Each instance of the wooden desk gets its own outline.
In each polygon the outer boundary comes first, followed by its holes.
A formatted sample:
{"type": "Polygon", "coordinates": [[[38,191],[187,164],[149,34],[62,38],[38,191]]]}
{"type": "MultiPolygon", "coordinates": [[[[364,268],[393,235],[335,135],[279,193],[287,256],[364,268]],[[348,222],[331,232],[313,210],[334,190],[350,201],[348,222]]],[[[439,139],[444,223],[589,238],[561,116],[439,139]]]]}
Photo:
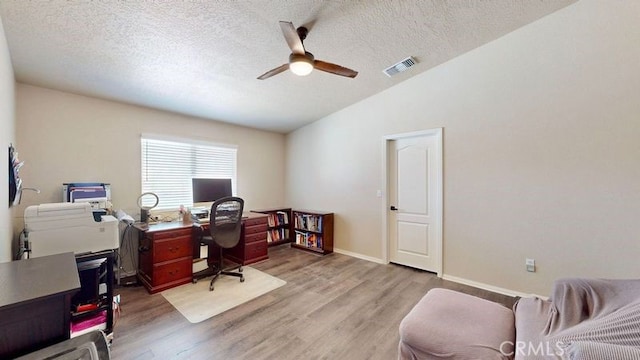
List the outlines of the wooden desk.
{"type": "Polygon", "coordinates": [[[25,354],[65,340],[70,338],[70,303],[72,295],[81,288],[74,254],[72,252],[16,261],[0,264],[0,358],[11,358],[25,354]]]}
{"type": "Polygon", "coordinates": [[[192,282],[193,250],[193,224],[177,222],[152,224],[145,228],[135,226],[142,232],[139,249],[139,262],[137,275],[140,282],[150,293],[154,293],[187,283],[192,282]]]}
{"type": "MultiPolygon", "coordinates": [[[[224,257],[238,264],[247,265],[260,261],[268,259],[267,228],[267,216],[263,214],[249,213],[244,213],[243,216],[240,240],[237,246],[233,248],[224,251],[224,257]]],[[[213,245],[208,248],[208,254],[214,254],[219,251],[217,246],[213,245]]],[[[202,223],[201,226],[202,231],[209,232],[209,223],[202,223]]],[[[198,246],[200,241],[194,241],[194,245],[198,246]]],[[[194,236],[200,236],[197,232],[194,236]]]]}
{"type": "MultiPolygon", "coordinates": [[[[201,231],[208,231],[208,223],[202,223],[199,228],[190,223],[174,222],[153,224],[145,227],[138,225],[134,226],[142,232],[139,249],[139,256],[138,279],[150,293],[154,293],[187,283],[192,282],[193,258],[199,258],[200,245],[199,240],[201,231]]],[[[267,220],[266,215],[260,214],[245,213],[243,219],[241,237],[237,246],[227,251],[225,256],[232,261],[245,265],[268,258],[266,238],[267,220]]],[[[209,252],[216,251],[210,247],[209,252]]]]}

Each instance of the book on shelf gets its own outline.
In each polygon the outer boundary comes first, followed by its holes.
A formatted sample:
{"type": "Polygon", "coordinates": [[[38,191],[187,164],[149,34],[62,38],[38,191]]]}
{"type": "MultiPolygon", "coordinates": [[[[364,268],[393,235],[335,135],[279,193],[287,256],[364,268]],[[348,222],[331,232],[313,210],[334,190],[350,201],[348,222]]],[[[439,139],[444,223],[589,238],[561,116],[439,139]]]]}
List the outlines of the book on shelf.
{"type": "Polygon", "coordinates": [[[322,236],[318,234],[314,233],[310,233],[302,231],[296,231],[296,236],[295,243],[298,245],[311,248],[311,247],[316,248],[322,248],[322,236]]]}
{"type": "Polygon", "coordinates": [[[317,215],[300,213],[295,213],[294,224],[295,228],[311,231],[318,232],[322,232],[322,219],[323,219],[321,215],[317,215]]]}
{"type": "Polygon", "coordinates": [[[268,226],[271,227],[276,227],[284,225],[288,225],[289,221],[287,212],[282,211],[278,211],[278,212],[268,214],[268,226]]]}
{"type": "Polygon", "coordinates": [[[288,240],[289,236],[289,230],[285,228],[276,228],[272,229],[267,230],[267,242],[273,242],[285,240],[288,240]]]}
{"type": "Polygon", "coordinates": [[[317,235],[315,234],[309,234],[309,236],[307,238],[308,246],[311,247],[318,247],[317,244],[317,235]]]}
{"type": "Polygon", "coordinates": [[[107,312],[108,311],[104,310],[89,317],[71,321],[70,332],[72,338],[89,332],[95,330],[106,330],[107,316],[107,312]]]}
{"type": "Polygon", "coordinates": [[[287,212],[279,211],[276,213],[278,221],[278,225],[285,225],[289,223],[288,214],[287,212]]]}

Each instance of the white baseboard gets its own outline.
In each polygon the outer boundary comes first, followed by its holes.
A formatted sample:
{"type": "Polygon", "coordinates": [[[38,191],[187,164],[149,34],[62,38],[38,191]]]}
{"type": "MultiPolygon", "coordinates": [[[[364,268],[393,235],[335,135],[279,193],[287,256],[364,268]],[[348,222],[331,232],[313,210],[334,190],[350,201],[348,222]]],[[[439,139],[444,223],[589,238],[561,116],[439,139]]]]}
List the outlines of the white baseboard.
{"type": "Polygon", "coordinates": [[[521,292],[508,289],[487,284],[471,280],[450,275],[444,274],[442,278],[445,280],[454,282],[466,285],[485,290],[509,296],[516,297],[538,297],[543,299],[547,299],[547,297],[534,294],[523,293],[521,292]]]}
{"type": "MultiPolygon", "coordinates": [[[[466,285],[512,297],[538,297],[547,301],[548,297],[535,294],[525,293],[508,289],[487,284],[467,279],[445,274],[443,274],[442,279],[466,285]]],[[[387,264],[384,260],[337,248],[332,249],[337,253],[381,264],[387,264]]]]}
{"type": "Polygon", "coordinates": [[[336,248],[332,250],[337,253],[369,261],[376,263],[383,264],[387,264],[383,260],[378,258],[366,256],[361,254],[348,251],[336,248]]]}

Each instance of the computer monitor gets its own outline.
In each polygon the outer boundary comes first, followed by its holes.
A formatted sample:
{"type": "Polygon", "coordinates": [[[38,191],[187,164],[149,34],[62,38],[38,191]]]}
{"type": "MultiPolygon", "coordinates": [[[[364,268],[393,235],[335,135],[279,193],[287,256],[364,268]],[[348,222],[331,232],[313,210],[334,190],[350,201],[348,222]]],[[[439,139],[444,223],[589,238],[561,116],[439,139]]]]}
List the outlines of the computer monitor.
{"type": "Polygon", "coordinates": [[[220,179],[198,178],[193,178],[192,181],[193,203],[194,206],[200,206],[207,205],[202,203],[209,203],[208,205],[213,202],[220,198],[228,196],[232,196],[232,184],[231,179],[220,179]]]}

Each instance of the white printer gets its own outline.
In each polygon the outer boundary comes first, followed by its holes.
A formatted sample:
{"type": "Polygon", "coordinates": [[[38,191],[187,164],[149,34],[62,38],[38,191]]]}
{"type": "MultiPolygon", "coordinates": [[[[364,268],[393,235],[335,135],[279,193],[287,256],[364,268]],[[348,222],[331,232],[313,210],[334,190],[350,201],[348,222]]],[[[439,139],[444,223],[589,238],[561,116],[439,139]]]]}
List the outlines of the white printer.
{"type": "Polygon", "coordinates": [[[50,203],[26,207],[24,215],[25,227],[25,235],[30,253],[30,257],[37,257],[67,252],[78,254],[115,249],[119,249],[118,221],[115,217],[108,215],[100,215],[101,221],[95,221],[90,203],[50,203]]]}

